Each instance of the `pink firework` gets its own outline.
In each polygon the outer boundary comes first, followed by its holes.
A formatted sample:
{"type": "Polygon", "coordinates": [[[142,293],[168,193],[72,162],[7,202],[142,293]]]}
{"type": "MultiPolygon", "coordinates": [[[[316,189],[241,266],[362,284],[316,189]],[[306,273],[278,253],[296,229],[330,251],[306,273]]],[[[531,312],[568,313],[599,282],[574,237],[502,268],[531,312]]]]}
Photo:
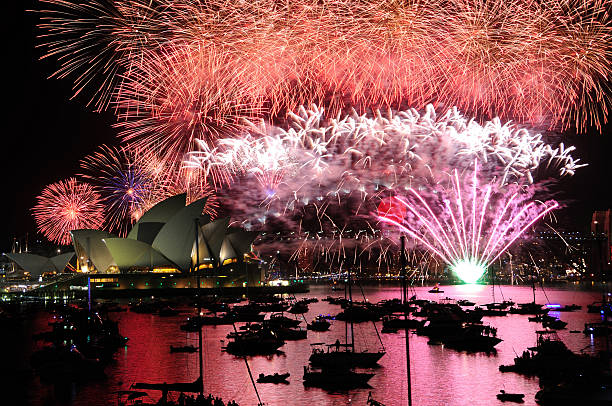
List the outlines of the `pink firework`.
{"type": "Polygon", "coordinates": [[[66,245],[71,243],[69,231],[79,229],[100,229],[104,219],[103,206],[100,201],[100,196],[90,184],[77,182],[75,178],[51,184],[44,188],[41,195],[37,197],[37,204],[31,209],[39,231],[49,240],[59,244],[66,245]]]}
{"type": "Polygon", "coordinates": [[[460,184],[458,170],[453,171],[450,190],[436,191],[426,198],[414,188],[409,188],[407,197],[395,197],[396,201],[406,207],[407,215],[401,221],[387,216],[379,217],[380,221],[396,226],[400,231],[446,263],[464,282],[473,283],[480,278],[490,264],[496,261],[519,238],[539,220],[560,205],[554,200],[544,202],[532,201],[517,188],[501,188],[494,183],[480,185],[476,161],[470,183],[460,184]]]}
{"type": "Polygon", "coordinates": [[[117,103],[119,118],[120,137],[133,149],[146,153],[156,153],[164,164],[176,166],[196,147],[196,140],[202,140],[212,145],[220,135],[239,133],[244,119],[255,117],[259,109],[257,102],[249,96],[248,86],[241,82],[240,75],[226,55],[220,55],[209,49],[204,50],[185,46],[169,46],[158,52],[148,52],[125,80],[118,94],[117,103]]]}
{"type": "Polygon", "coordinates": [[[334,114],[351,107],[361,112],[379,108],[421,107],[428,103],[450,107],[454,106],[483,118],[499,118],[554,128],[576,127],[580,129],[605,124],[611,103],[610,76],[612,31],[608,0],[427,0],[412,2],[389,0],[341,0],[335,1],[215,0],[209,1],[173,0],[99,1],[83,2],[44,0],[50,9],[42,12],[42,47],[61,64],[54,76],[74,78],[76,92],[99,89],[98,109],[115,102],[124,121],[125,139],[152,147],[166,147],[171,157],[184,148],[176,147],[198,136],[212,142],[219,131],[232,132],[239,119],[262,107],[272,117],[282,119],[299,105],[316,103],[334,114]]]}

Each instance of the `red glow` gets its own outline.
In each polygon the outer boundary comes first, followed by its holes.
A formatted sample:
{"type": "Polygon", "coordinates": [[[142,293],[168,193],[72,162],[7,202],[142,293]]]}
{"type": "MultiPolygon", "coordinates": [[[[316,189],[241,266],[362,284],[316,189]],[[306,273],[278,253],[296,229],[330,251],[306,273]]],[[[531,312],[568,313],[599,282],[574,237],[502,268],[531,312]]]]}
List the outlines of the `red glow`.
{"type": "Polygon", "coordinates": [[[381,201],[377,209],[377,213],[379,217],[382,217],[399,222],[400,222],[405,218],[406,214],[406,207],[393,197],[384,197],[381,201]]]}

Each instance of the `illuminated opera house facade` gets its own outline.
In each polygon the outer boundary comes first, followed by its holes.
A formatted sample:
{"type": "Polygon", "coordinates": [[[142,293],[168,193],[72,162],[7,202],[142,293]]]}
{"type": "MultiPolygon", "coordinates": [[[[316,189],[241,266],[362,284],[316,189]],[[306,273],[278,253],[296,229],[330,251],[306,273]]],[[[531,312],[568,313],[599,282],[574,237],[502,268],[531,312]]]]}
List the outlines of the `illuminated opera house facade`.
{"type": "Polygon", "coordinates": [[[212,220],[202,213],[206,203],[205,198],[186,205],[186,194],[180,194],[162,201],[144,213],[134,225],[124,239],[107,232],[93,229],[71,230],[77,272],[70,282],[71,287],[87,285],[97,291],[144,290],[161,290],[197,287],[197,278],[199,275],[202,288],[213,288],[258,286],[264,283],[258,260],[252,252],[252,242],[258,234],[229,226],[230,218],[212,220]]]}

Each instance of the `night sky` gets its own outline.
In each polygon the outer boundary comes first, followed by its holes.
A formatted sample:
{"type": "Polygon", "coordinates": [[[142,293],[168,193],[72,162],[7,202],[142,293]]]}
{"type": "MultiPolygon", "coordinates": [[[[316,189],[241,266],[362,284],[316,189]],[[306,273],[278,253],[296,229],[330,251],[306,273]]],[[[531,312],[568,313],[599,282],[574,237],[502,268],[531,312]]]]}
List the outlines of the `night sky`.
{"type": "MultiPolygon", "coordinates": [[[[35,41],[37,16],[26,11],[35,8],[36,2],[31,0],[21,0],[4,3],[2,37],[4,46],[3,53],[4,84],[8,86],[8,92],[5,96],[2,166],[4,177],[3,198],[6,217],[0,238],[0,250],[8,250],[14,236],[22,237],[28,232],[31,240],[35,232],[35,225],[29,210],[35,203],[35,198],[46,185],[79,173],[79,160],[101,144],[116,143],[112,114],[107,112],[102,114],[93,112],[86,105],[87,99],[81,97],[71,100],[71,81],[46,78],[55,70],[55,60],[40,61],[41,50],[35,49],[35,41]]],[[[578,136],[564,136],[562,141],[579,149],[573,155],[588,163],[589,167],[580,169],[573,178],[563,180],[560,186],[561,192],[558,197],[569,206],[558,214],[559,228],[586,230],[593,210],[612,207],[612,160],[609,154],[612,149],[612,132],[609,126],[602,136],[594,133],[578,136]]]]}

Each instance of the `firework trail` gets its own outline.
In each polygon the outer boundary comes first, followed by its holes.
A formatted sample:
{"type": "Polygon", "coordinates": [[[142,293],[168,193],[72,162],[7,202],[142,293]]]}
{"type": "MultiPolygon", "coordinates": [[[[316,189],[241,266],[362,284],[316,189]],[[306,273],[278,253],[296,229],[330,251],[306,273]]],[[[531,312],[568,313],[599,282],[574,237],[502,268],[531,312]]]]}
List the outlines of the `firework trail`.
{"type": "Polygon", "coordinates": [[[112,232],[117,232],[119,236],[125,236],[134,220],[142,213],[154,187],[154,175],[136,161],[139,155],[122,148],[111,147],[104,145],[81,161],[81,168],[86,172],[81,176],[95,187],[101,197],[101,201],[105,207],[105,227],[112,232]]]}
{"type": "Polygon", "coordinates": [[[44,188],[41,195],[37,197],[37,204],[31,209],[39,231],[51,241],[65,246],[71,243],[70,230],[83,229],[97,229],[101,228],[104,216],[100,196],[90,184],[77,182],[75,178],[51,184],[44,188]]]}
{"type": "Polygon", "coordinates": [[[457,169],[451,176],[451,188],[435,190],[424,198],[418,190],[410,188],[406,197],[396,196],[395,199],[407,209],[407,216],[403,219],[384,216],[379,217],[380,221],[393,225],[443,261],[465,282],[474,283],[483,275],[489,265],[494,262],[519,238],[538,221],[560,205],[556,201],[538,202],[529,200],[529,195],[524,193],[517,187],[501,187],[496,183],[480,184],[477,162],[475,160],[473,174],[464,178],[472,181],[460,183],[457,169]]]}

